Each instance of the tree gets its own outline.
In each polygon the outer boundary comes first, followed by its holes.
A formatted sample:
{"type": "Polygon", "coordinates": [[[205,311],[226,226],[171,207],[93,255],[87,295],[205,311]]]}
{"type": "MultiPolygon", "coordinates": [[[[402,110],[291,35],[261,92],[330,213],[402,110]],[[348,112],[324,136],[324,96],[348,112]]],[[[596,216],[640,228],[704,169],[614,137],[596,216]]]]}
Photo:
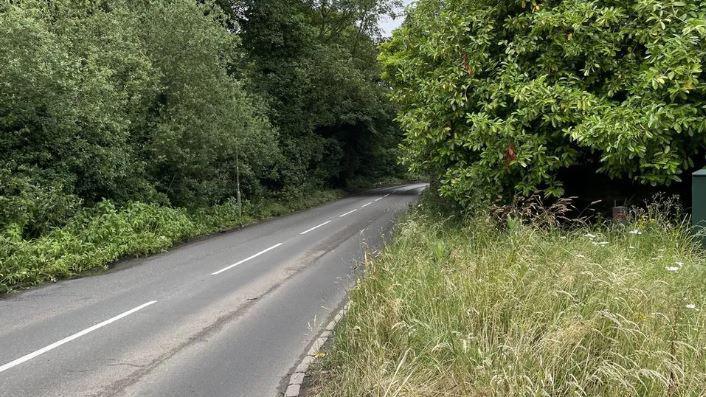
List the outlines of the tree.
{"type": "Polygon", "coordinates": [[[373,147],[382,141],[379,136],[396,133],[392,120],[393,111],[388,104],[386,88],[380,82],[376,58],[375,28],[372,23],[385,8],[382,1],[310,1],[258,0],[247,2],[246,11],[241,21],[243,43],[251,66],[255,91],[268,100],[270,118],[280,131],[285,160],[279,166],[280,186],[299,186],[329,184],[342,186],[355,175],[380,166],[389,167],[387,160],[379,158],[364,142],[370,142],[373,147]],[[361,158],[368,158],[364,166],[361,158]]]}
{"type": "Polygon", "coordinates": [[[531,193],[538,188],[553,196],[563,194],[559,172],[581,163],[614,178],[626,178],[652,185],[664,185],[679,180],[681,174],[703,160],[706,131],[706,87],[702,65],[706,57],[706,3],[701,1],[612,0],[515,1],[419,0],[403,26],[384,47],[381,59],[387,80],[395,87],[394,101],[402,108],[399,119],[405,131],[405,163],[413,170],[431,172],[439,177],[442,194],[466,205],[482,195],[485,199],[531,193]]]}
{"type": "Polygon", "coordinates": [[[101,200],[162,202],[186,206],[203,206],[222,202],[235,195],[235,147],[241,148],[239,159],[246,193],[262,194],[261,180],[267,178],[280,155],[276,131],[269,122],[261,99],[246,90],[246,82],[231,75],[243,53],[236,34],[228,29],[228,20],[215,5],[173,0],[126,1],[21,0],[0,3],[0,125],[0,227],[12,226],[33,237],[67,220],[82,205],[89,206],[101,200]]]}
{"type": "Polygon", "coordinates": [[[296,193],[326,185],[340,186],[356,175],[375,175],[390,164],[379,145],[391,145],[398,135],[375,61],[377,50],[371,23],[382,2],[361,1],[329,2],[325,13],[338,21],[333,34],[333,20],[318,21],[319,10],[312,2],[273,0],[85,0],[18,0],[0,2],[0,135],[0,229],[13,229],[13,235],[33,238],[61,225],[83,207],[90,207],[103,200],[112,200],[119,206],[136,201],[199,208],[222,203],[242,192],[249,198],[259,198],[267,194],[296,193]]]}
{"type": "Polygon", "coordinates": [[[150,106],[152,110],[146,122],[148,127],[136,132],[135,137],[141,148],[141,157],[149,159],[147,167],[150,178],[160,192],[166,193],[173,204],[191,206],[202,206],[217,203],[236,195],[236,149],[240,149],[239,162],[248,194],[260,193],[259,178],[265,178],[279,155],[276,131],[268,121],[261,99],[246,90],[244,81],[235,79],[228,73],[243,55],[238,37],[226,29],[227,19],[220,9],[208,3],[204,5],[180,1],[158,1],[145,6],[135,5],[134,12],[139,18],[141,28],[139,33],[147,53],[159,79],[159,90],[150,106]]]}
{"type": "Polygon", "coordinates": [[[136,25],[125,9],[116,10],[109,15],[96,7],[74,7],[71,1],[44,2],[27,0],[0,5],[0,104],[0,172],[7,175],[0,189],[3,224],[14,222],[36,234],[71,215],[81,200],[94,201],[102,197],[125,197],[145,188],[139,181],[143,171],[130,144],[130,126],[144,117],[145,100],[156,91],[149,60],[140,52],[140,43],[132,33],[136,25]]]}

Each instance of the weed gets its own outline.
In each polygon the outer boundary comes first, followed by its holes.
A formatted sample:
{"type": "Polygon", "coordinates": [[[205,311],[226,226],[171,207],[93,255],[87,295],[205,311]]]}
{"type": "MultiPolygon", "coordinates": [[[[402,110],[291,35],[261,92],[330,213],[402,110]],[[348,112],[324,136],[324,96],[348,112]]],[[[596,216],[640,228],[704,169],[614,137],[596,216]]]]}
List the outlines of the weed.
{"type": "Polygon", "coordinates": [[[704,251],[695,245],[685,226],[655,212],[654,207],[635,215],[628,225],[576,225],[570,228],[540,227],[530,222],[508,222],[502,227],[490,216],[479,216],[463,223],[431,214],[422,206],[399,225],[395,240],[379,257],[368,260],[366,276],[351,293],[351,309],[337,331],[333,350],[324,365],[329,377],[323,387],[323,396],[684,396],[701,395],[706,388],[706,295],[704,251]]]}

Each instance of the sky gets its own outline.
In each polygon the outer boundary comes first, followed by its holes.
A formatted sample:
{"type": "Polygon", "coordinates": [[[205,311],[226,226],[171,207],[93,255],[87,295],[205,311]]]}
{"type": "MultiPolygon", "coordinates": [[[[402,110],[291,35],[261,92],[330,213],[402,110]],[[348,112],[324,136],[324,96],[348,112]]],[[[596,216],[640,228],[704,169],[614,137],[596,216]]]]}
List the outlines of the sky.
{"type": "MultiPolygon", "coordinates": [[[[389,17],[385,17],[380,20],[380,27],[382,31],[384,37],[389,37],[392,31],[401,25],[404,19],[404,16],[400,16],[394,19],[389,17]]],[[[403,4],[406,6],[411,4],[412,0],[403,0],[403,4]]]]}

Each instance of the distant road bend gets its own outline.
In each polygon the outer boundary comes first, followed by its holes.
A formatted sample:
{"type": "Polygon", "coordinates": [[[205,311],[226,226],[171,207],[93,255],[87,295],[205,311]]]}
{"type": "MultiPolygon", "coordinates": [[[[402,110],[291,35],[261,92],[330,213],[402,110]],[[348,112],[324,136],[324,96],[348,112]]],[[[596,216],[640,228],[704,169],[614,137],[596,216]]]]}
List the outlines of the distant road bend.
{"type": "Polygon", "coordinates": [[[187,244],[160,255],[125,262],[106,274],[61,282],[0,299],[0,396],[275,396],[281,392],[281,384],[332,313],[342,302],[356,275],[355,265],[361,260],[364,250],[378,248],[397,217],[413,203],[426,185],[416,184],[394,188],[374,190],[363,195],[349,197],[312,209],[187,244]]]}

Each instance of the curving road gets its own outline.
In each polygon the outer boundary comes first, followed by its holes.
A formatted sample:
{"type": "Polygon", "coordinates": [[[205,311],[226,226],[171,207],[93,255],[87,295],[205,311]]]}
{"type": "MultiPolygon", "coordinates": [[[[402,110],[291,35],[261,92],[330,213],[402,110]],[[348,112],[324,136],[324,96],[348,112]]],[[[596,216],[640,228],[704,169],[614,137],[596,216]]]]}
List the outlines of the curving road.
{"type": "Polygon", "coordinates": [[[356,269],[365,249],[379,248],[397,216],[412,204],[426,185],[418,184],[372,191],[364,195],[349,197],[309,210],[187,244],[161,255],[125,262],[106,274],[62,282],[0,299],[0,396],[275,396],[282,391],[282,383],[333,312],[342,302],[355,277],[356,269]]]}

